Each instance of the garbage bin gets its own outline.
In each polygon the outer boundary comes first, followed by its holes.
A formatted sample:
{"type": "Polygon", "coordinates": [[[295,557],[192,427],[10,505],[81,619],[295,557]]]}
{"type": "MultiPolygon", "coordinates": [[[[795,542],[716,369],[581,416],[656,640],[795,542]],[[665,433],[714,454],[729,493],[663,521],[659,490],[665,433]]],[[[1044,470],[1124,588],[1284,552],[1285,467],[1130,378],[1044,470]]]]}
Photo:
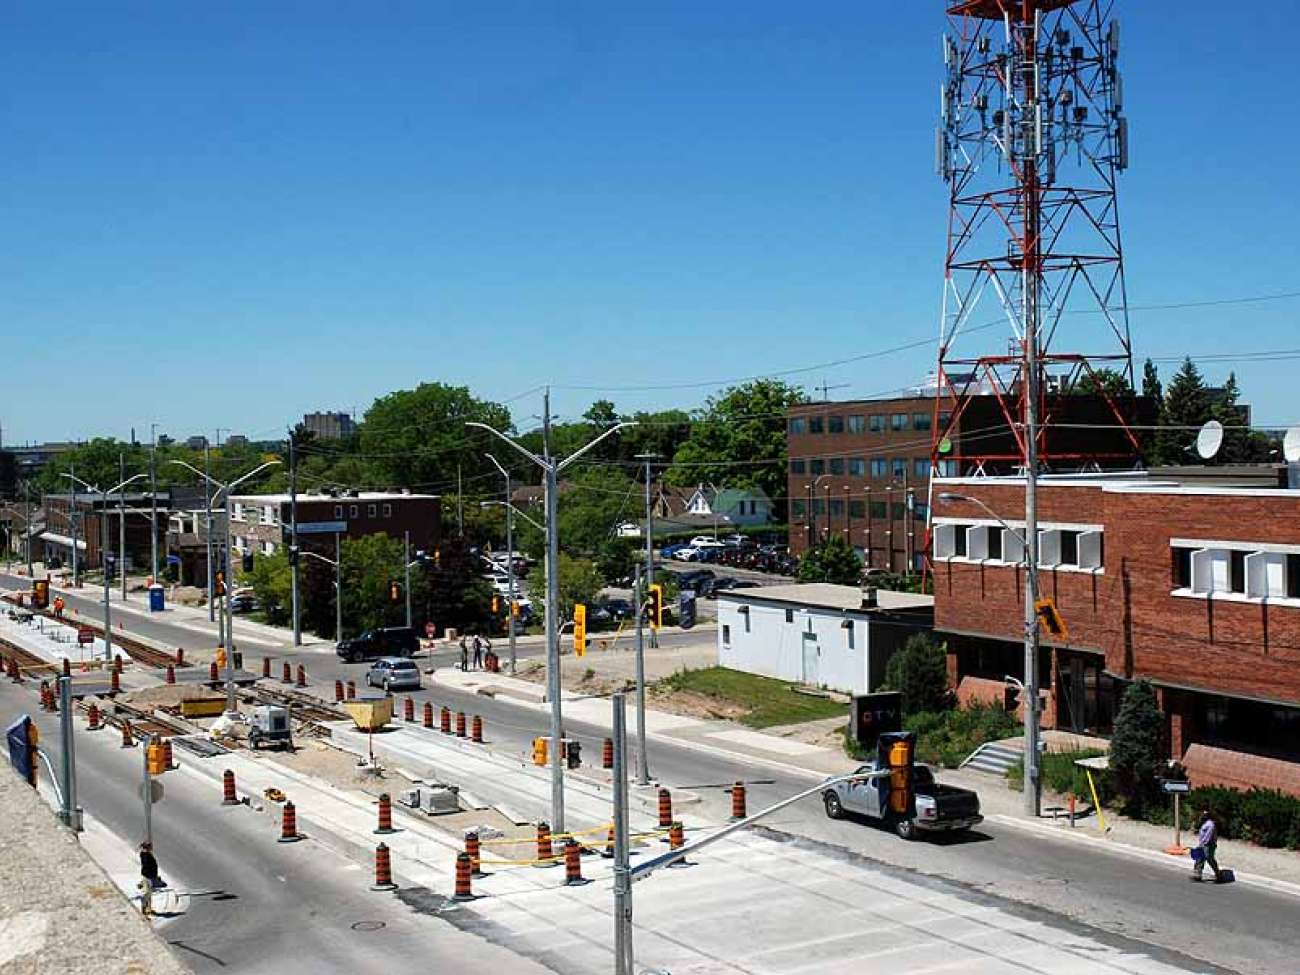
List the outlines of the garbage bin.
{"type": "Polygon", "coordinates": [[[164,587],[160,584],[155,583],[149,587],[149,608],[151,612],[160,612],[164,610],[165,606],[165,592],[164,587]]]}

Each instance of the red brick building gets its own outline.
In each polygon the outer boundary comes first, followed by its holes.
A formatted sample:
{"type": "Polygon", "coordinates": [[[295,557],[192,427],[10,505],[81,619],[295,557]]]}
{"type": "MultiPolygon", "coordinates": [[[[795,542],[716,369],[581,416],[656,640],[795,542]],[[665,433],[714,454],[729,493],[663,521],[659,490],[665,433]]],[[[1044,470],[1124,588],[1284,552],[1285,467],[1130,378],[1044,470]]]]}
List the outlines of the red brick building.
{"type": "MultiPolygon", "coordinates": [[[[1144,474],[1043,477],[1039,490],[1040,590],[1054,599],[1069,628],[1068,643],[1044,634],[1039,677],[1045,692],[1045,723],[1067,729],[1108,733],[1125,684],[1143,677],[1158,687],[1172,757],[1184,758],[1193,744],[1300,762],[1300,491],[1274,486],[1193,483],[1144,474]]],[[[1020,540],[975,502],[940,498],[943,492],[979,499],[1016,531],[1023,530],[1024,486],[1020,478],[953,478],[934,481],[935,629],[948,640],[950,673],[964,696],[1001,696],[1004,676],[1022,674],[1024,570],[1020,540]]],[[[1300,774],[1288,788],[1300,788],[1300,774]]]]}

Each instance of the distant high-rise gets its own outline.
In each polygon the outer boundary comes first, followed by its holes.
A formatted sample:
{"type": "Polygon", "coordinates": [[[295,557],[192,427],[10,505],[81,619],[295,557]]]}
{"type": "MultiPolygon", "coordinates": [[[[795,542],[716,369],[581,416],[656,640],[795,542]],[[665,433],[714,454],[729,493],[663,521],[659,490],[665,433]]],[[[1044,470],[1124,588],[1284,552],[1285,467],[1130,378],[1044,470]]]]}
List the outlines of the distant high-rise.
{"type": "Polygon", "coordinates": [[[350,414],[343,412],[317,412],[303,415],[303,426],[319,439],[339,439],[350,436],[355,432],[355,424],[350,414]]]}

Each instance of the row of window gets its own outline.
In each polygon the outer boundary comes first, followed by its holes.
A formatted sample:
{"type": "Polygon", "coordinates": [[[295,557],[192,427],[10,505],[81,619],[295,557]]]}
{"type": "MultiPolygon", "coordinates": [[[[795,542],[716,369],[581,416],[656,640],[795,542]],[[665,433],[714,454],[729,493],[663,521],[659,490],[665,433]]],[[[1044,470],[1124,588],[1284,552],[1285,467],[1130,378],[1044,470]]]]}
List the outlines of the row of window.
{"type": "MultiPolygon", "coordinates": [[[[788,428],[790,434],[842,434],[883,433],[887,431],[900,432],[908,430],[921,431],[931,431],[933,416],[930,412],[900,413],[887,414],[867,414],[798,416],[789,419],[788,428]]],[[[939,413],[939,425],[942,430],[947,427],[951,413],[939,413]]]]}
{"type": "MultiPolygon", "coordinates": [[[[367,517],[372,518],[379,517],[380,506],[373,502],[366,505],[367,517]]],[[[347,505],[348,513],[347,517],[354,518],[360,517],[360,505],[356,504],[347,505]]],[[[335,520],[344,518],[345,505],[334,505],[334,516],[335,520]]],[[[388,518],[392,517],[392,505],[388,503],[382,503],[382,518],[388,518]]]]}
{"type": "MultiPolygon", "coordinates": [[[[998,525],[969,525],[956,523],[934,525],[933,548],[935,559],[962,558],[978,561],[998,561],[1008,563],[1024,562],[1024,550],[1019,530],[1005,529],[998,525]]],[[[1045,529],[1038,532],[1038,563],[1040,567],[1099,569],[1104,568],[1104,534],[1100,531],[1077,529],[1045,529]]]]}
{"type": "Polygon", "coordinates": [[[789,463],[790,474],[820,475],[825,473],[836,476],[866,477],[869,469],[871,479],[895,478],[900,480],[908,476],[909,468],[912,477],[919,480],[928,479],[930,472],[930,459],[925,457],[910,458],[902,457],[887,458],[837,457],[835,458],[791,459],[789,463]]]}
{"type": "Polygon", "coordinates": [[[261,524],[274,525],[278,524],[277,506],[272,504],[264,505],[253,505],[236,502],[232,505],[232,521],[243,522],[253,525],[261,524]]]}
{"type": "Polygon", "coordinates": [[[1207,594],[1217,592],[1234,593],[1256,598],[1271,597],[1300,598],[1300,553],[1262,552],[1248,548],[1196,548],[1185,546],[1173,546],[1171,550],[1172,587],[1207,594]]]}
{"type": "MultiPolygon", "coordinates": [[[[847,510],[850,519],[863,519],[869,516],[873,519],[902,519],[906,516],[907,508],[904,502],[866,501],[853,499],[848,501],[847,510]]],[[[829,515],[832,519],[844,517],[846,510],[845,499],[831,498],[828,503],[819,497],[812,501],[811,509],[814,517],[825,515],[829,510],[829,515]]],[[[794,500],[791,504],[792,515],[797,518],[805,517],[810,507],[802,500],[794,500]]],[[[923,503],[915,503],[913,510],[914,517],[919,521],[924,521],[928,516],[928,506],[923,503]]]]}

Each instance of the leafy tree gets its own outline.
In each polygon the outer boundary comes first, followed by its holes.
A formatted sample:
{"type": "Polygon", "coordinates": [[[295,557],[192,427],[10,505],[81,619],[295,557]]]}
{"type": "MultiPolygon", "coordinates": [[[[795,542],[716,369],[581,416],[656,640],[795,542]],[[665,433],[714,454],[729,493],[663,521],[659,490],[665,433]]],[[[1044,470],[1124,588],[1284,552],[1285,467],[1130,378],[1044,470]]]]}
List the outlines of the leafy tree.
{"type": "Polygon", "coordinates": [[[622,521],[636,518],[644,506],[635,482],[619,468],[593,465],[587,466],[578,463],[566,471],[568,489],[562,492],[558,501],[559,540],[563,549],[575,555],[589,555],[595,553],[622,521]]]}
{"type": "Polygon", "coordinates": [[[263,613],[271,624],[279,625],[289,621],[292,610],[292,579],[287,550],[282,548],[273,555],[258,553],[254,555],[253,571],[246,573],[236,570],[240,584],[251,586],[263,613]]]}
{"type": "Polygon", "coordinates": [[[640,542],[637,538],[617,537],[609,537],[602,541],[597,548],[595,559],[595,566],[601,577],[613,584],[633,577],[635,563],[645,555],[640,542]]]}
{"type": "Polygon", "coordinates": [[[934,642],[928,634],[918,633],[909,637],[902,648],[891,657],[886,669],[884,688],[901,692],[904,715],[946,710],[952,702],[948,687],[946,645],[934,642]]]}
{"type": "Polygon", "coordinates": [[[728,389],[721,396],[710,398],[701,414],[692,425],[689,438],[679,447],[665,476],[668,484],[691,487],[704,481],[740,488],[759,487],[773,500],[783,519],[786,478],[786,414],[789,407],[805,400],[801,389],[778,380],[761,379],[728,389]]]}
{"type": "Polygon", "coordinates": [[[1239,403],[1240,389],[1234,372],[1230,372],[1221,390],[1210,398],[1212,418],[1221,422],[1225,429],[1223,444],[1217,459],[1219,463],[1230,464],[1265,463],[1274,460],[1280,455],[1280,444],[1276,438],[1262,431],[1251,430],[1246,424],[1248,413],[1239,403]]]}
{"type": "MultiPolygon", "coordinates": [[[[558,579],[560,620],[572,619],[573,608],[576,603],[591,604],[604,586],[604,582],[592,561],[574,558],[562,551],[559,556],[558,579]]],[[[540,561],[533,569],[528,578],[529,590],[538,601],[543,601],[547,591],[544,566],[540,561]]]]}
{"type": "Polygon", "coordinates": [[[426,621],[433,621],[439,633],[451,626],[461,632],[495,632],[497,628],[491,612],[493,588],[482,576],[482,561],[462,540],[454,539],[441,543],[435,562],[431,557],[424,565],[412,570],[412,592],[414,623],[421,630],[426,621]]]}
{"type": "Polygon", "coordinates": [[[1119,793],[1136,811],[1140,811],[1157,798],[1157,777],[1163,762],[1163,739],[1164,719],[1159,709],[1154,688],[1146,680],[1137,680],[1126,689],[1115,722],[1110,751],[1110,765],[1119,793]]]}
{"type": "Polygon", "coordinates": [[[661,464],[671,461],[681,446],[689,439],[691,431],[691,418],[688,412],[678,409],[670,409],[657,412],[638,412],[629,417],[638,424],[625,430],[618,435],[620,459],[632,464],[637,456],[647,454],[657,455],[661,464]]]}
{"type": "Polygon", "coordinates": [[[1112,398],[1133,396],[1132,386],[1123,372],[1109,368],[1102,368],[1083,374],[1070,390],[1075,395],[1102,395],[1112,398]]]}
{"type": "Polygon", "coordinates": [[[379,627],[401,625],[405,623],[405,601],[402,597],[395,601],[391,597],[390,582],[403,580],[404,556],[403,541],[384,534],[373,534],[343,541],[342,548],[343,613],[345,632],[352,633],[379,627]]]}
{"type": "Polygon", "coordinates": [[[844,585],[856,585],[860,581],[863,562],[842,537],[833,536],[824,543],[808,551],[799,562],[796,577],[801,582],[823,582],[844,585]]]}

